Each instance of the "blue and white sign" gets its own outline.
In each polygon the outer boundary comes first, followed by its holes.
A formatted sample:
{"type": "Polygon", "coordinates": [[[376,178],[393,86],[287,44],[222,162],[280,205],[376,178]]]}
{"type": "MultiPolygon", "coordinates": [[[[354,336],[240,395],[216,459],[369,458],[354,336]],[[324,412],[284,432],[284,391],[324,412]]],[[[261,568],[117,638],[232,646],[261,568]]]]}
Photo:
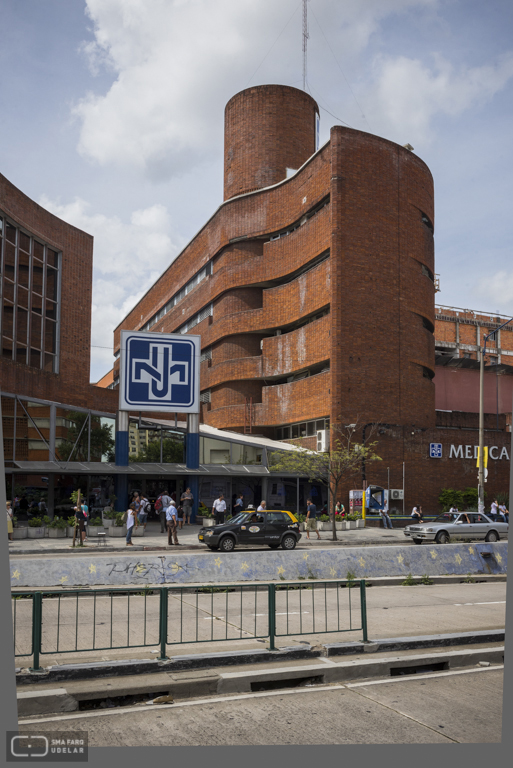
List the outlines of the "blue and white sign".
{"type": "Polygon", "coordinates": [[[166,334],[150,332],[121,331],[119,410],[148,411],[167,411],[183,413],[199,413],[200,407],[199,399],[200,385],[199,381],[200,337],[196,335],[166,334]]]}
{"type": "Polygon", "coordinates": [[[442,458],[442,444],[440,443],[430,443],[430,458],[442,458]]]}

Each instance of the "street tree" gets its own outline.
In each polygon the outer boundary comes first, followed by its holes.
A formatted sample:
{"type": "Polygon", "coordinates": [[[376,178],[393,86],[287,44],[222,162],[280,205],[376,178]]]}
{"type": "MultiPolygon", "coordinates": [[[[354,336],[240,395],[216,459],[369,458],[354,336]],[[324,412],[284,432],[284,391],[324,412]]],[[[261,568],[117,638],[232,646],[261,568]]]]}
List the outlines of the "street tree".
{"type": "Polygon", "coordinates": [[[364,439],[358,443],[355,436],[363,433],[360,423],[343,426],[331,423],[331,446],[329,452],[318,452],[301,448],[302,438],[292,442],[302,449],[298,451],[277,451],[272,453],[269,467],[272,473],[294,474],[308,477],[309,482],[317,482],[329,488],[330,494],[333,542],[337,540],[335,512],[336,504],[341,486],[356,478],[362,472],[362,466],[369,462],[382,461],[375,451],[377,441],[370,440],[378,424],[365,426],[371,430],[363,430],[364,439]]]}

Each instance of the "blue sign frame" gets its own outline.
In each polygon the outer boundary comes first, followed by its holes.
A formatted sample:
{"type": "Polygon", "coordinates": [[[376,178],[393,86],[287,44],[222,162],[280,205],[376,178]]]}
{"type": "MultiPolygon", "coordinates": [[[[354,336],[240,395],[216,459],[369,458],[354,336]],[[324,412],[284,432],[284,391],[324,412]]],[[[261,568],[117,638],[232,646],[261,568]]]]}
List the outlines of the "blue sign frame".
{"type": "Polygon", "coordinates": [[[199,375],[200,371],[199,361],[201,348],[201,337],[196,335],[168,334],[151,332],[121,331],[119,410],[144,411],[169,411],[175,413],[199,413],[200,407],[199,397],[200,389],[199,375]]]}
{"type": "Polygon", "coordinates": [[[430,443],[430,458],[442,458],[442,444],[440,443],[430,443]]]}

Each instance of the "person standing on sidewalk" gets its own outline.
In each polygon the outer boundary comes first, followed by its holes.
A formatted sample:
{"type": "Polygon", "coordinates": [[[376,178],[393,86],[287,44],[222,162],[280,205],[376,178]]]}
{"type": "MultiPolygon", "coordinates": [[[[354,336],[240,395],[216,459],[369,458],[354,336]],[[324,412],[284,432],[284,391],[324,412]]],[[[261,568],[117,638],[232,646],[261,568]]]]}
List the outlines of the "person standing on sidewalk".
{"type": "Polygon", "coordinates": [[[224,516],[226,508],[226,504],[223,494],[221,493],[218,498],[214,501],[212,511],[214,515],[215,519],[217,525],[224,523],[224,516]]]}
{"type": "Polygon", "coordinates": [[[168,534],[168,546],[175,545],[179,545],[177,534],[177,511],[175,502],[170,498],[170,503],[165,512],[166,516],[166,522],[168,534]]]}
{"type": "Polygon", "coordinates": [[[310,531],[315,531],[317,534],[317,538],[321,539],[317,526],[316,520],[317,510],[311,499],[307,499],[307,508],[306,523],[307,539],[310,539],[310,531]]]}
{"type": "Polygon", "coordinates": [[[190,488],[187,488],[185,492],[181,496],[181,502],[183,509],[183,516],[185,519],[185,525],[191,525],[191,519],[192,507],[194,499],[190,488]]]}
{"type": "Polygon", "coordinates": [[[144,529],[146,529],[149,507],[150,509],[150,503],[144,494],[141,494],[140,503],[137,515],[138,517],[139,524],[143,525],[144,529]]]}
{"type": "Polygon", "coordinates": [[[135,503],[131,503],[126,513],[126,524],[127,528],[126,539],[126,546],[134,546],[131,540],[134,527],[138,525],[136,507],[135,503]]]}
{"type": "Polygon", "coordinates": [[[171,499],[168,494],[167,490],[164,490],[158,497],[155,502],[155,510],[159,516],[161,528],[161,533],[165,533],[167,529],[166,511],[171,501],[171,499]]]}
{"type": "Polygon", "coordinates": [[[384,528],[388,528],[392,529],[393,528],[389,514],[388,509],[388,500],[386,500],[384,504],[384,506],[383,510],[380,510],[380,514],[382,519],[384,528]]]}
{"type": "Polygon", "coordinates": [[[8,537],[9,541],[13,541],[13,513],[11,507],[11,502],[7,500],[6,504],[7,520],[8,533],[8,537]]]}

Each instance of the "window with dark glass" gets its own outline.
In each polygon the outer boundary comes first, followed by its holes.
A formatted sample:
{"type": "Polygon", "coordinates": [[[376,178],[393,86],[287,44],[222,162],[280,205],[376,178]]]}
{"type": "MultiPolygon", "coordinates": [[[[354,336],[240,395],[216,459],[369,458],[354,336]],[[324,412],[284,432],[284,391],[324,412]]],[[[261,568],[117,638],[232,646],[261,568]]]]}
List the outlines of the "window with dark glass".
{"type": "Polygon", "coordinates": [[[1,353],[3,357],[30,366],[52,372],[58,372],[58,307],[60,272],[60,253],[35,238],[5,218],[0,211],[0,250],[2,309],[0,316],[0,331],[2,343],[1,353]]]}

